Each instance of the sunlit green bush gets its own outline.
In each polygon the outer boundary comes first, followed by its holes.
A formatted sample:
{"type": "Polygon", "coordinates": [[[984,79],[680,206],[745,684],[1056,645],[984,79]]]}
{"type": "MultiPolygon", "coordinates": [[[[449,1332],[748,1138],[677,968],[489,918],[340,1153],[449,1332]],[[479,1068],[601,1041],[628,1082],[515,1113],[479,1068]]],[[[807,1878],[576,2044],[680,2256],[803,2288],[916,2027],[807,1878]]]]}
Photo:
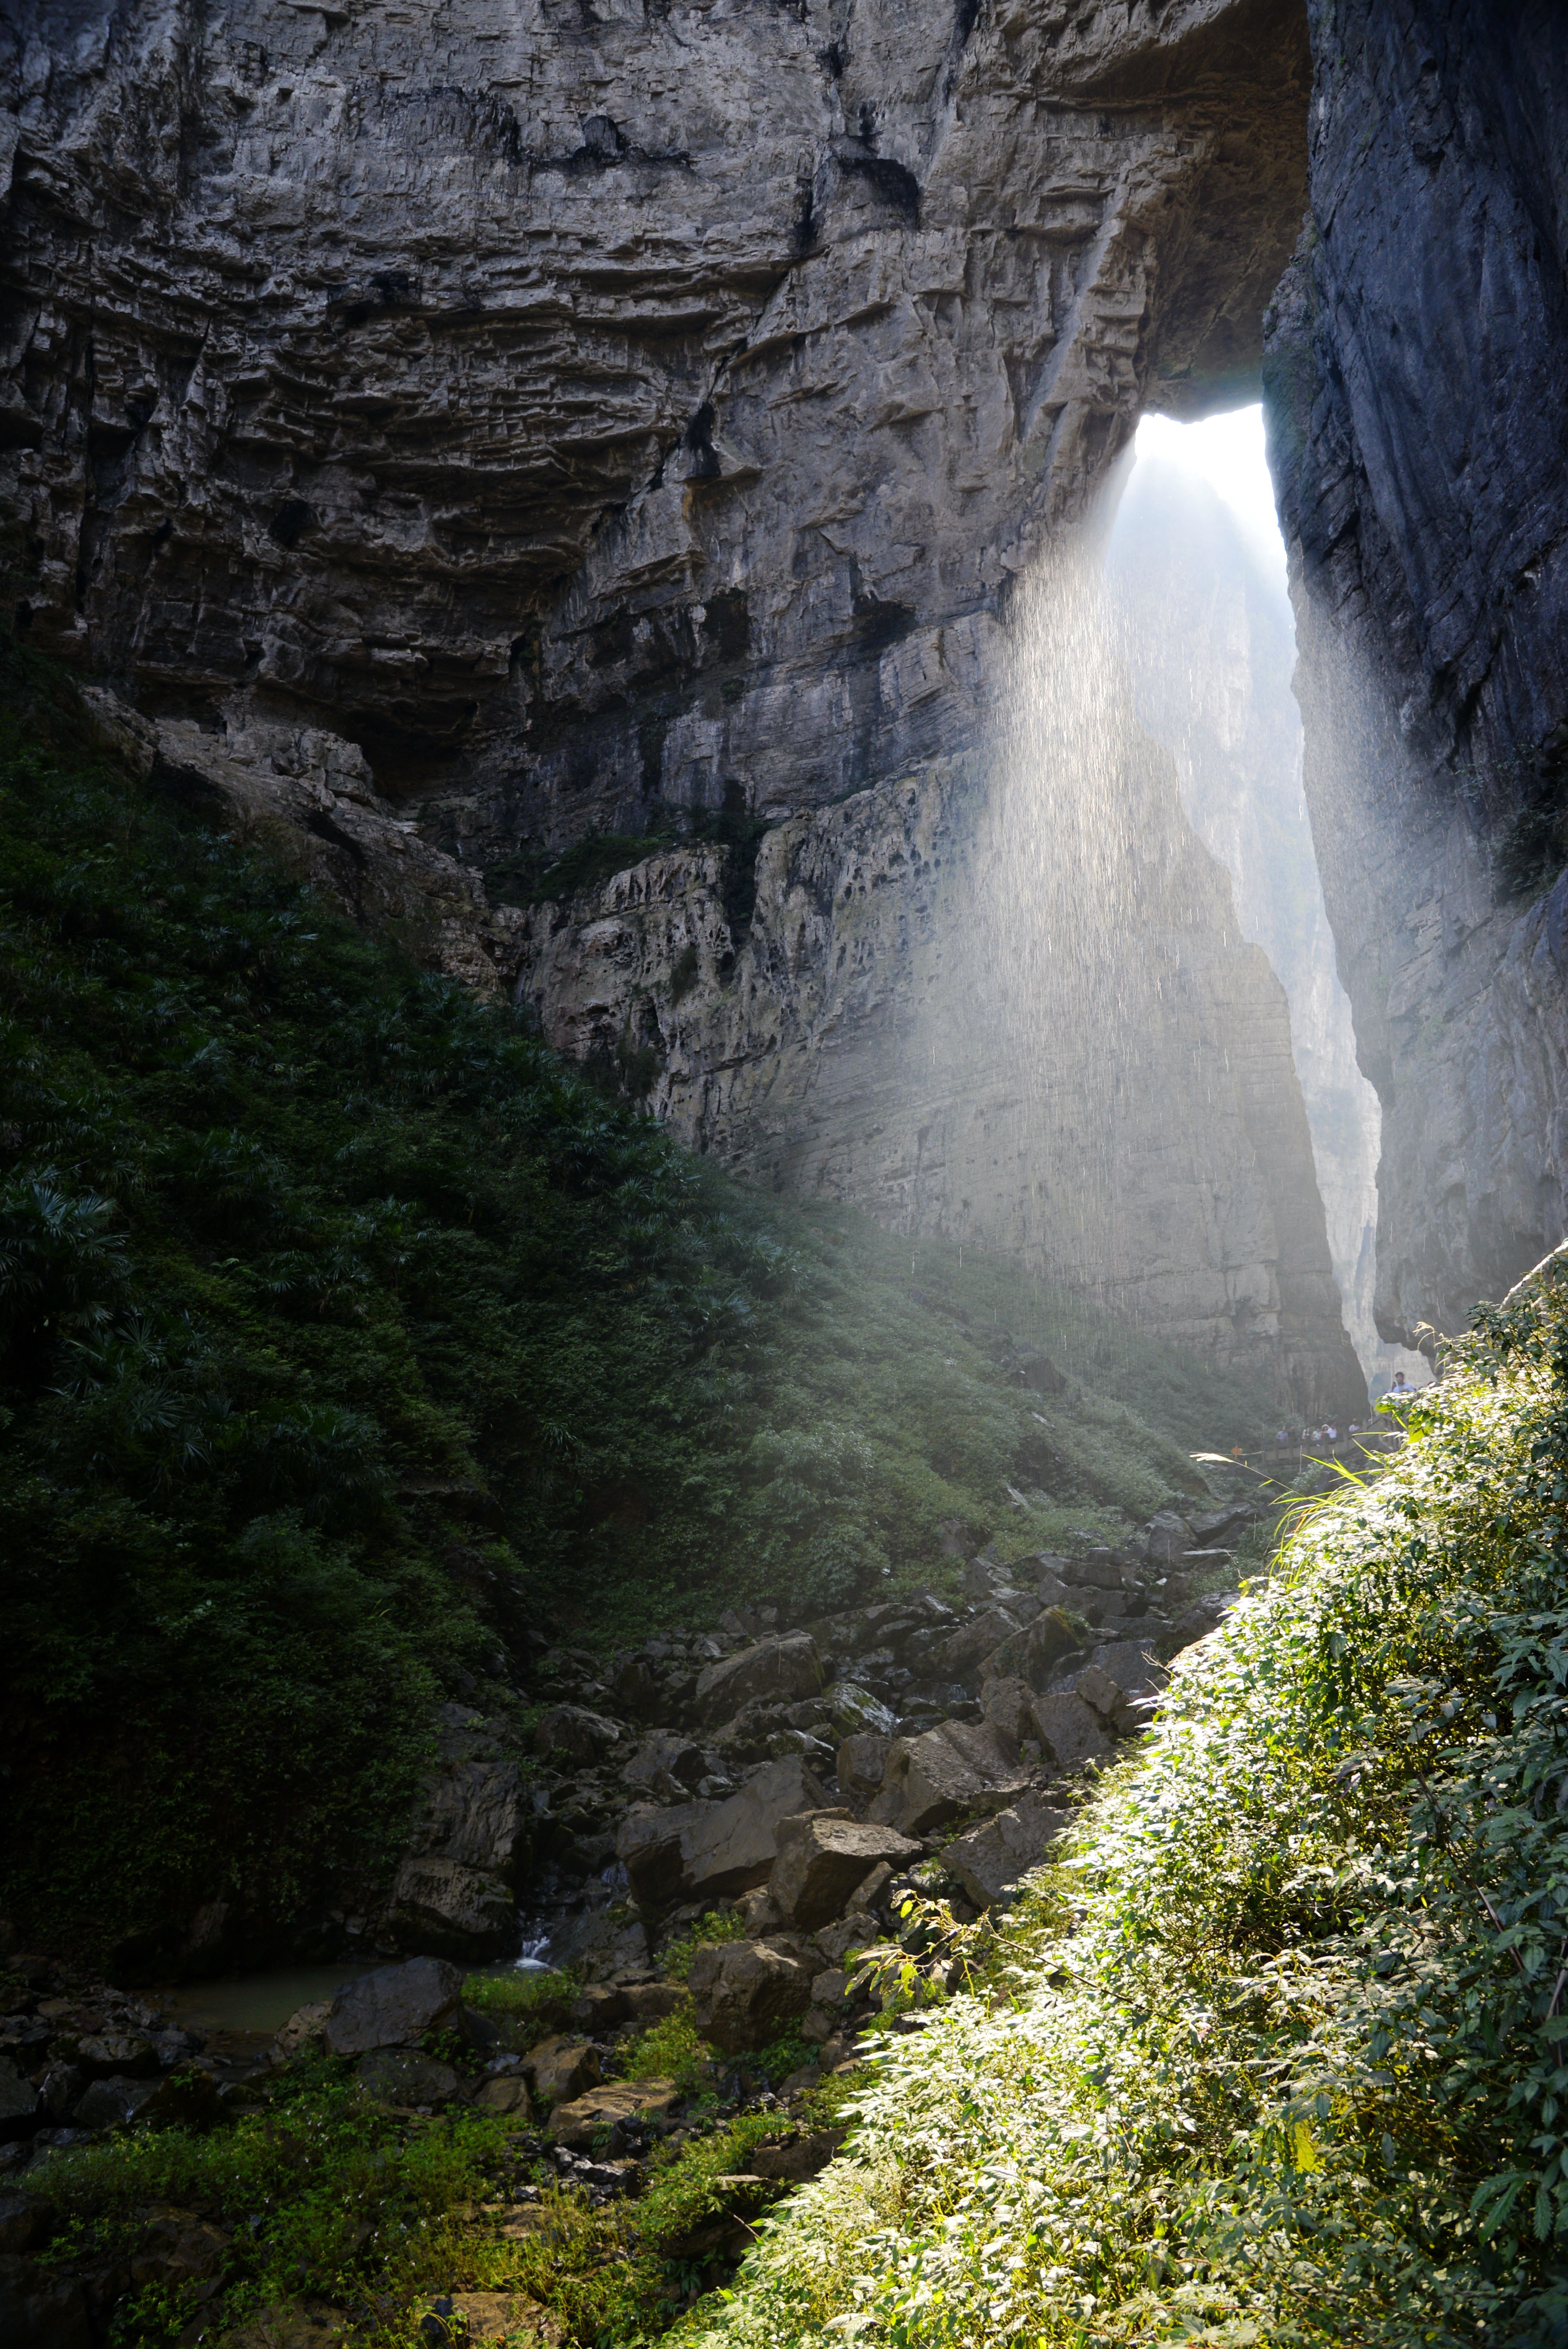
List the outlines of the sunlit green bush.
{"type": "Polygon", "coordinates": [[[1257,1588],[1181,1671],[1150,1741],[1085,1815],[1071,1857],[1044,1872],[1006,1930],[988,1993],[955,1999],[882,2063],[851,2153],[797,2198],[750,2260],[732,2304],[696,2328],[711,2349],[853,2342],[906,2349],[1177,2342],[1377,2345],[1559,2339],[1568,2276],[1568,1609],[1563,1580],[1568,1481],[1568,1278],[1562,1259],[1495,1314],[1413,1417],[1417,1439],[1384,1484],[1349,1490],[1303,1522],[1270,1588],[1257,1588]]]}

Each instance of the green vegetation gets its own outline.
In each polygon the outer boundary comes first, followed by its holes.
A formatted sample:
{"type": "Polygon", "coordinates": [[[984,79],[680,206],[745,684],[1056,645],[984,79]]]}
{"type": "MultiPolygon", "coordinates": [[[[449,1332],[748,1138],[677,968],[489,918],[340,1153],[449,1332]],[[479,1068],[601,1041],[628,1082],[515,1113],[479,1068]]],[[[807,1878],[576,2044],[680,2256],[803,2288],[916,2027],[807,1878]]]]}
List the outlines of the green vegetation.
{"type": "Polygon", "coordinates": [[[1070,1858],[1040,1873],[995,1943],[985,1995],[954,1999],[880,2064],[850,2154],[798,2196],[747,2263],[733,2301],[681,2335],[709,2349],[858,2344],[911,2349],[1188,2343],[1408,2346],[1560,2340],[1568,2313],[1568,1611],[1562,1578],[1568,1491],[1568,1257],[1559,1257],[1464,1343],[1448,1376],[1409,1415],[1416,1440],[1384,1480],[1314,1507],[1291,1537],[1271,1586],[1256,1588],[1179,1676],[1150,1740],[1087,1810],[1070,1858]]]}
{"type": "Polygon", "coordinates": [[[540,1620],[603,1644],[767,1598],[802,1612],[940,1578],[944,1523],[1018,1550],[1115,1532],[1198,1478],[1186,1450],[1261,1433],[1263,1413],[1245,1391],[999,1268],[892,1238],[853,1213],[751,1197],[573,1074],[510,1021],[339,920],[263,857],[232,845],[88,749],[64,691],[12,659],[11,698],[31,710],[0,737],[0,1632],[6,1658],[5,1906],[27,1936],[156,1966],[198,1904],[222,1899],[251,1945],[385,1879],[439,1695],[476,1693],[493,1711],[526,1671],[540,1620]],[[1047,1394],[1024,1382],[1016,1347],[1048,1350],[1067,1380],[1047,1394]]]}
{"type": "Polygon", "coordinates": [[[467,1978],[462,1993],[464,2004],[505,2029],[507,2046],[522,2053],[542,2036],[566,2028],[582,1985],[576,1974],[543,1969],[473,1974],[467,1978]]]}
{"type": "Polygon", "coordinates": [[[745,1938],[745,1918],[738,1908],[705,1912],[680,1934],[670,1939],[661,1950],[659,1961],[661,1970],[671,1981],[684,1981],[689,1973],[697,1951],[702,1947],[717,1945],[745,1938]]]}
{"type": "Polygon", "coordinates": [[[753,2113],[654,2149],[644,2197],[595,2209],[581,2191],[560,2187],[530,2130],[457,2106],[430,2118],[386,2109],[366,2097],[347,2065],[320,2056],[294,2066],[264,2093],[262,2108],[205,2136],[180,2128],[117,2136],[98,2145],[53,2156],[28,2174],[28,2189],[52,2207],[57,2224],[44,2259],[57,2268],[145,2251],[155,2216],[170,2208],[223,2233],[216,2300],[189,2285],[144,2287],[117,2311],[115,2340],[144,2349],[171,2349],[195,2321],[215,2340],[270,2312],[287,2331],[303,2305],[327,2343],[350,2335],[366,2349],[403,2349],[419,2339],[419,2313],[436,2295],[517,2292],[521,2323],[533,2302],[548,2304],[583,2349],[655,2339],[713,2282],[715,2255],[689,2239],[706,2221],[737,2209],[737,2193],[726,2184],[757,2145],[780,2134],[778,2113],[753,2113]],[[497,2222],[521,2208],[529,2224],[504,2232],[497,2222]]]}
{"type": "MultiPolygon", "coordinates": [[[[235,2232],[223,2261],[222,2300],[211,2313],[230,2323],[292,2300],[322,2300],[372,2323],[436,2289],[449,2271],[455,2216],[494,2178],[509,2175],[508,2124],[458,2108],[437,2121],[394,2116],[366,2099],[346,2066],[320,2059],[291,2069],[260,2110],[205,2137],[180,2129],[126,2136],[46,2160],[27,2180],[62,2220],[46,2255],[52,2264],[73,2265],[85,2256],[135,2252],[146,2244],[148,2207],[174,2206],[235,2232]]],[[[172,2342],[197,2311],[190,2292],[154,2287],[121,2313],[118,2337],[150,2344],[172,2342]]]]}

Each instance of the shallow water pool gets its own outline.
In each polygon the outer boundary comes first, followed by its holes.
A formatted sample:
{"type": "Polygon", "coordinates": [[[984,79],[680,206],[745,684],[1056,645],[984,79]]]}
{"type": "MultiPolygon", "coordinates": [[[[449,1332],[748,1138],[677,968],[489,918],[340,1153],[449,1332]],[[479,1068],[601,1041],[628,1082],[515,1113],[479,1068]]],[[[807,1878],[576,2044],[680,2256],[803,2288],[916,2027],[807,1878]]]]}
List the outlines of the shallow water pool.
{"type": "Polygon", "coordinates": [[[336,1964],[277,1969],[226,1979],[183,1984],[157,1994],[157,2003],[181,2025],[200,2031],[274,2034],[302,2004],[330,1999],[339,1987],[375,1968],[351,1960],[336,1964]]]}

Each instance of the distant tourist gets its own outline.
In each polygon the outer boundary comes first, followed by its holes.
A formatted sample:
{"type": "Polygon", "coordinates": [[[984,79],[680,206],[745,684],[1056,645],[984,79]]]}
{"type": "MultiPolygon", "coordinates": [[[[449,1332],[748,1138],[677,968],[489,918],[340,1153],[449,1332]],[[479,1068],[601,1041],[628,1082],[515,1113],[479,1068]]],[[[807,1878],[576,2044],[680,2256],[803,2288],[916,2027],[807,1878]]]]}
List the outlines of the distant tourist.
{"type": "Polygon", "coordinates": [[[1396,1370],[1387,1400],[1401,1400],[1412,1398],[1415,1391],[1408,1385],[1403,1370],[1396,1370]]]}

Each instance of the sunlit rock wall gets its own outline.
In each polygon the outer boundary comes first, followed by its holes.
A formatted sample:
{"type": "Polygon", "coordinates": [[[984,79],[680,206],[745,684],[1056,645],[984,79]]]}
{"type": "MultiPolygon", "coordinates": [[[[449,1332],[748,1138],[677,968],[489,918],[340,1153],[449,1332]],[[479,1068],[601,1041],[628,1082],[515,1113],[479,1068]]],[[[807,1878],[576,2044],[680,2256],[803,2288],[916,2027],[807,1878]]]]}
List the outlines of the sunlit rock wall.
{"type": "Polygon", "coordinates": [[[1383,1102],[1377,1315],[1387,1334],[1408,1337],[1421,1321],[1454,1330],[1562,1238],[1568,1217],[1568,16],[1550,0],[1493,10],[1447,0],[1342,0],[1315,12],[1311,218],[1272,318],[1266,379],[1274,464],[1293,559],[1309,807],[1340,969],[1352,1000],[1360,1060],[1383,1102]]]}
{"type": "MultiPolygon", "coordinates": [[[[593,831],[646,833],[728,804],[769,823],[749,934],[713,850],[677,849],[614,883],[606,934],[577,905],[532,913],[524,990],[564,1042],[603,1050],[686,1133],[761,1178],[836,1190],[893,1218],[1059,1259],[1105,1294],[1345,1406],[1346,1361],[1276,996],[1235,940],[1222,892],[1150,914],[1151,940],[1181,930],[1181,984],[1149,978],[1138,1051],[1152,1096],[1104,1118],[1091,1074],[1119,1065],[1123,1038],[1085,1027],[1058,1083],[1051,1033],[1024,1076],[975,1044],[949,1069],[921,1038],[955,1026],[974,941],[928,886],[975,856],[971,815],[952,778],[992,726],[1018,586],[1052,541],[1085,520],[1149,396],[1179,411],[1250,377],[1262,307],[1295,242],[1305,183],[1305,26],[1286,0],[994,0],[526,1],[309,8],[281,0],[147,0],[129,10],[29,0],[6,33],[4,476],[31,641],[95,671],[178,736],[182,774],[204,730],[227,803],[250,809],[303,730],[351,740],[427,845],[479,874],[517,873],[593,831]],[[1086,1206],[1059,1120],[1120,1136],[1113,1174],[1086,1206]],[[644,941],[678,899],[705,976],[644,941]],[[1169,1130],[1158,1109],[1171,1070],[1191,1111],[1169,1130]]],[[[457,968],[449,869],[433,863],[370,896],[428,897],[444,968],[457,968]]],[[[1176,871],[1196,848],[1168,789],[1148,800],[1148,862],[1176,871]]],[[[488,975],[508,970],[520,930],[475,920],[488,975]]]]}
{"type": "Polygon", "coordinates": [[[1118,508],[1107,564],[1139,716],[1176,761],[1182,805],[1204,843],[1231,874],[1241,933],[1264,949],[1289,999],[1293,1053],[1305,1104],[1336,1278],[1350,1335],[1369,1381],[1386,1387],[1396,1368],[1423,1378],[1419,1356],[1378,1336],[1373,1310],[1380,1111],[1376,1092],[1357,1068],[1350,1005],[1339,980],[1302,789],[1303,728],[1290,683],[1296,656],[1281,549],[1270,554],[1231,507],[1194,472],[1143,449],[1118,508]]]}

